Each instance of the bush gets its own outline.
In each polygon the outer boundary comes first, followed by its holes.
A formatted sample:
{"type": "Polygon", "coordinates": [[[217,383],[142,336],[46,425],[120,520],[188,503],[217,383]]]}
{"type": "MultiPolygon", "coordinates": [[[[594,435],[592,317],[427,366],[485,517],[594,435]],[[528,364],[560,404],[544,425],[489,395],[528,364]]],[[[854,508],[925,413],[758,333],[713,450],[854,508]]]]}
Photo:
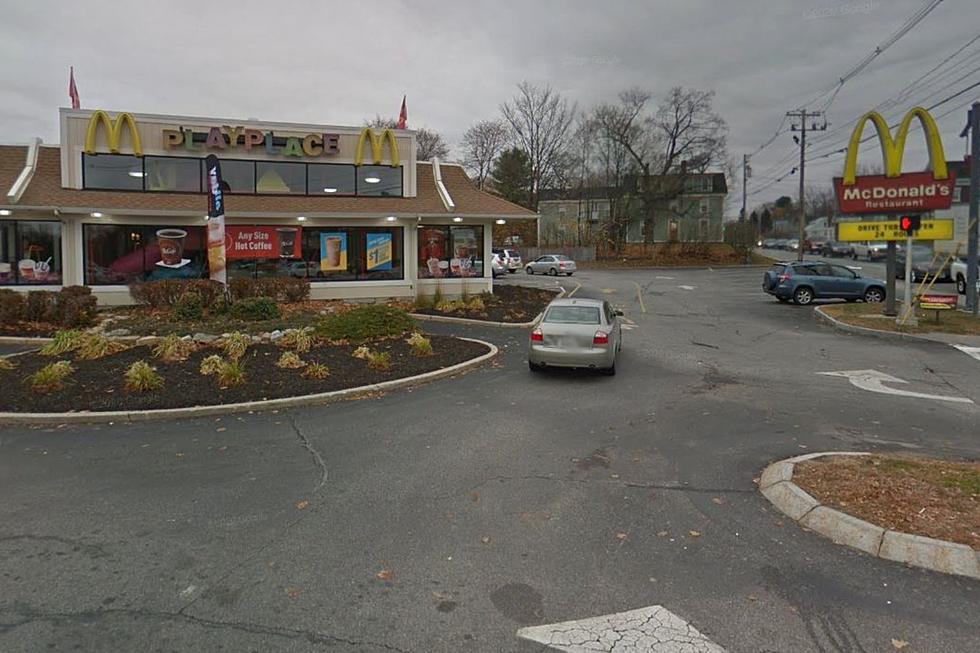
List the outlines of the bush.
{"type": "Polygon", "coordinates": [[[279,367],[285,369],[297,369],[305,366],[306,364],[299,356],[296,352],[291,351],[287,351],[282,353],[276,364],[279,367]]]}
{"type": "Polygon", "coordinates": [[[24,294],[10,289],[0,289],[0,322],[9,323],[25,319],[27,308],[27,302],[24,294]]]}
{"type": "Polygon", "coordinates": [[[363,345],[356,348],[352,353],[352,357],[364,360],[368,359],[371,353],[371,349],[368,347],[363,345]]]}
{"type": "Polygon", "coordinates": [[[254,297],[235,302],[230,308],[230,315],[237,319],[251,321],[272,320],[280,317],[280,313],[279,308],[274,299],[267,297],[254,297]]]}
{"type": "Polygon", "coordinates": [[[191,340],[185,340],[176,334],[172,333],[161,339],[153,349],[153,356],[169,362],[186,360],[197,347],[191,340]]]}
{"type": "Polygon", "coordinates": [[[220,370],[224,360],[218,355],[209,355],[202,360],[200,366],[200,375],[216,375],[220,370]]]}
{"type": "Polygon", "coordinates": [[[29,291],[27,295],[25,319],[36,322],[54,321],[55,316],[54,309],[56,293],[51,291],[29,291]]]}
{"type": "Polygon", "coordinates": [[[245,373],[244,375],[245,366],[243,361],[236,359],[222,361],[217,373],[217,377],[220,387],[224,388],[244,384],[245,382],[245,373]]]}
{"type": "Polygon", "coordinates": [[[63,330],[55,333],[51,342],[48,343],[42,347],[39,353],[45,356],[52,356],[61,355],[75,350],[81,345],[84,336],[83,332],[76,330],[63,330]]]}
{"type": "Polygon", "coordinates": [[[66,327],[86,327],[94,323],[97,312],[97,299],[89,294],[72,293],[70,288],[66,288],[57,295],[54,309],[56,313],[50,321],[66,327]]]}
{"type": "Polygon", "coordinates": [[[250,335],[235,332],[230,334],[221,340],[220,345],[228,357],[233,360],[237,360],[242,358],[250,345],[252,341],[250,335]]]}
{"type": "Polygon", "coordinates": [[[179,297],[172,310],[173,319],[185,321],[199,321],[203,319],[204,315],[204,304],[202,298],[197,292],[191,291],[186,291],[179,297]]]}
{"type": "Polygon", "coordinates": [[[209,309],[224,298],[224,286],[219,282],[208,279],[179,280],[175,279],[162,280],[134,283],[129,286],[130,293],[135,301],[156,308],[174,307],[185,293],[192,292],[199,296],[204,309],[209,309]]]}
{"type": "Polygon", "coordinates": [[[391,369],[391,360],[389,352],[382,352],[372,351],[368,357],[368,367],[375,370],[384,371],[391,369]]]}
{"type": "Polygon", "coordinates": [[[406,311],[381,304],[374,304],[355,308],[346,312],[325,317],[316,328],[317,333],[330,340],[339,341],[361,342],[381,338],[397,337],[415,330],[415,323],[406,311]]]}
{"type": "Polygon", "coordinates": [[[420,332],[415,332],[407,339],[407,343],[411,346],[412,352],[415,356],[423,357],[433,355],[433,350],[430,339],[426,338],[420,332]]]}
{"type": "Polygon", "coordinates": [[[163,386],[163,379],[149,364],[141,360],[133,363],[125,373],[125,389],[131,392],[143,392],[158,389],[163,386]]]}
{"type": "Polygon", "coordinates": [[[283,337],[277,342],[278,346],[292,349],[300,353],[308,352],[311,348],[314,341],[314,337],[310,332],[305,329],[296,329],[285,333],[283,337]]]}
{"type": "Polygon", "coordinates": [[[307,301],[310,296],[310,283],[307,279],[291,278],[282,279],[282,300],[291,303],[307,301]]]}
{"type": "Polygon", "coordinates": [[[257,296],[258,292],[258,287],[257,280],[250,278],[233,278],[228,283],[228,289],[231,301],[238,301],[257,296]]]}
{"type": "Polygon", "coordinates": [[[84,360],[94,360],[127,349],[126,345],[120,342],[111,340],[102,334],[92,333],[85,333],[80,339],[79,344],[76,350],[76,358],[84,360]]]}
{"type": "Polygon", "coordinates": [[[45,366],[33,374],[29,379],[33,390],[40,392],[47,392],[62,389],[65,381],[75,369],[68,360],[63,360],[45,366]]]}
{"type": "Polygon", "coordinates": [[[302,375],[304,378],[319,379],[326,378],[330,373],[327,365],[319,363],[312,363],[303,371],[302,375]]]}

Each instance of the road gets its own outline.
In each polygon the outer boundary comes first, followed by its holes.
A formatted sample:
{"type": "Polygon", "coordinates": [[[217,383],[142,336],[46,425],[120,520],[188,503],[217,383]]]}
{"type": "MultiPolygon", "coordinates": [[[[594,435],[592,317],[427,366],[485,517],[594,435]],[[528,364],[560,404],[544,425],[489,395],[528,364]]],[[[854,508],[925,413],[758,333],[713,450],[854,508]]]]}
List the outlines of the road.
{"type": "Polygon", "coordinates": [[[561,284],[576,296],[605,297],[624,310],[629,321],[617,377],[572,373],[529,374],[524,330],[432,326],[432,330],[491,339],[502,349],[498,362],[466,375],[362,401],[271,413],[151,424],[0,429],[0,651],[307,651],[520,652],[540,650],[514,637],[518,628],[661,605],[731,652],[894,652],[892,641],[908,642],[907,652],[980,650],[976,616],[980,583],[879,560],[835,545],[774,512],[753,483],[768,462],[801,453],[828,450],[894,451],[978,458],[977,405],[872,393],[821,372],[874,369],[909,382],[905,390],[980,400],[980,361],[940,343],[901,343],[843,335],[816,323],[809,308],[778,304],[759,290],[760,269],[710,271],[586,271],[562,280],[514,275],[501,283],[561,284]]]}

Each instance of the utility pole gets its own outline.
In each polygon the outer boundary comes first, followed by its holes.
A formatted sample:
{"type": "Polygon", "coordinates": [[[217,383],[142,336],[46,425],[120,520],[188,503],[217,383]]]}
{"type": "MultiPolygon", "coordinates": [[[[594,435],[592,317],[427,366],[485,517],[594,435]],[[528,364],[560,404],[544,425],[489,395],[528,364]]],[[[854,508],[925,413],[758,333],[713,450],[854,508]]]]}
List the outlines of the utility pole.
{"type": "Polygon", "coordinates": [[[787,117],[799,121],[799,126],[794,122],[791,126],[791,131],[800,131],[802,136],[793,138],[800,144],[800,161],[798,169],[799,175],[799,240],[798,261],[803,261],[805,237],[805,166],[807,123],[809,117],[812,121],[820,117],[822,124],[812,122],[809,127],[809,131],[823,131],[827,129],[827,124],[823,117],[823,111],[808,111],[804,108],[799,110],[787,112],[787,117]]]}
{"type": "Polygon", "coordinates": [[[961,134],[963,138],[970,132],[971,141],[969,203],[969,221],[967,263],[967,282],[966,295],[967,309],[971,311],[974,316],[978,315],[978,270],[978,238],[980,215],[980,102],[975,102],[969,112],[968,124],[961,134]]]}
{"type": "Polygon", "coordinates": [[[744,221],[748,218],[747,209],[747,180],[751,175],[751,169],[748,164],[748,155],[743,154],[742,177],[742,204],[740,216],[740,221],[744,221]]]}

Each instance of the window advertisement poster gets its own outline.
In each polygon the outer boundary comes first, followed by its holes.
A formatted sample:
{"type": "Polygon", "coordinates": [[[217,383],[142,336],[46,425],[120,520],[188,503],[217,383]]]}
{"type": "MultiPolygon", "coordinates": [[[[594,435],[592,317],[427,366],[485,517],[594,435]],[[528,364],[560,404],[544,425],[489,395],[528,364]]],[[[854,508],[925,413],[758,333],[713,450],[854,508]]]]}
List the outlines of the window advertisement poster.
{"type": "Polygon", "coordinates": [[[299,227],[245,226],[228,226],[224,228],[226,233],[225,242],[228,259],[285,259],[301,257],[301,233],[299,227]]]}
{"type": "Polygon", "coordinates": [[[348,252],[347,233],[343,232],[320,232],[320,270],[324,272],[339,271],[346,271],[348,267],[348,252]]]}
{"type": "Polygon", "coordinates": [[[471,227],[453,227],[451,231],[453,246],[453,255],[450,261],[450,271],[452,277],[469,277],[476,276],[476,268],[474,263],[479,253],[479,247],[481,239],[477,239],[476,229],[471,227]]]}
{"type": "Polygon", "coordinates": [[[389,233],[366,233],[367,265],[367,271],[382,270],[388,270],[392,269],[392,235],[389,233]]]}

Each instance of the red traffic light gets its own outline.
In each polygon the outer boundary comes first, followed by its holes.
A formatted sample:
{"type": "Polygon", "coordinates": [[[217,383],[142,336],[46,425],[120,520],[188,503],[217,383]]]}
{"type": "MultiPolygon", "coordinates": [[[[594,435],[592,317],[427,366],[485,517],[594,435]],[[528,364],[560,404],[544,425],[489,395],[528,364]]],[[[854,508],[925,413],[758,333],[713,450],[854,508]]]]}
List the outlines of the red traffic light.
{"type": "Polygon", "coordinates": [[[903,216],[900,221],[901,229],[904,231],[911,231],[912,220],[910,216],[903,216]]]}
{"type": "Polygon", "coordinates": [[[915,215],[913,216],[902,216],[900,219],[900,229],[910,236],[921,227],[921,216],[915,215]]]}

